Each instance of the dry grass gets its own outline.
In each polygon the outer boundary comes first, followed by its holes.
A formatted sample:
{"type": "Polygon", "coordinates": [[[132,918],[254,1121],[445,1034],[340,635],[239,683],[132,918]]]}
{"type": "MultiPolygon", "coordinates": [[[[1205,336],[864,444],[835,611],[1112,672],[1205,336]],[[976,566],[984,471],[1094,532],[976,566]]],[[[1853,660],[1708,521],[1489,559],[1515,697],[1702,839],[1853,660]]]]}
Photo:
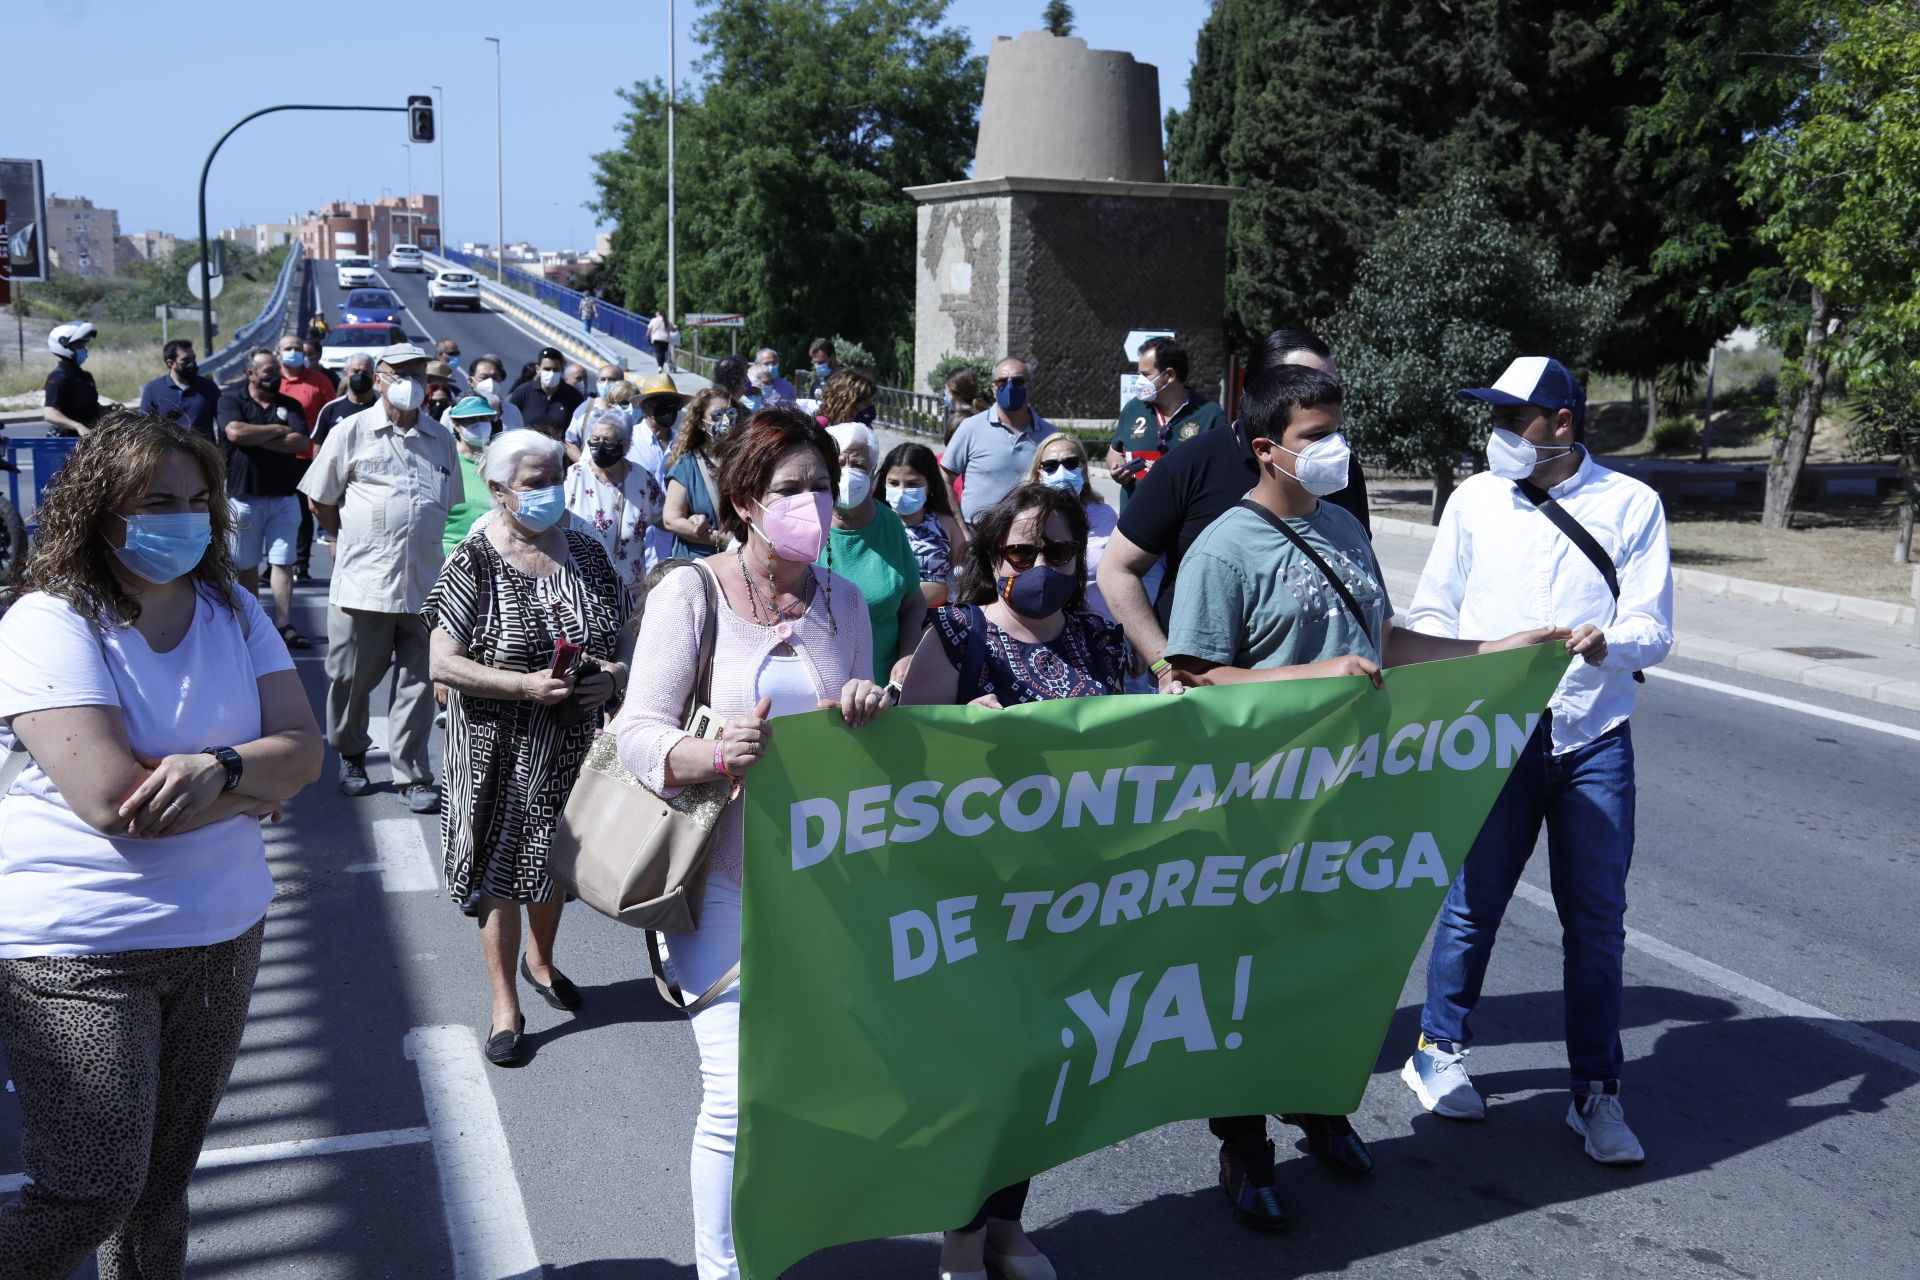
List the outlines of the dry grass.
{"type": "MultiPolygon", "coordinates": [[[[1892,563],[1896,529],[1877,502],[1863,498],[1830,500],[1798,511],[1793,530],[1762,529],[1758,510],[1731,503],[1682,502],[1669,509],[1669,534],[1673,566],[1898,603],[1912,603],[1914,566],[1892,563]]],[[[1368,486],[1374,513],[1424,523],[1430,515],[1430,488],[1405,480],[1380,480],[1368,486]]]]}
{"type": "MultiPolygon", "coordinates": [[[[138,349],[102,347],[96,338],[85,369],[93,375],[103,402],[113,401],[137,404],[142,384],[166,372],[157,341],[151,346],[138,349]]],[[[12,359],[0,368],[0,398],[40,395],[54,358],[45,352],[43,339],[41,361],[33,361],[31,349],[25,366],[12,359]]]]}

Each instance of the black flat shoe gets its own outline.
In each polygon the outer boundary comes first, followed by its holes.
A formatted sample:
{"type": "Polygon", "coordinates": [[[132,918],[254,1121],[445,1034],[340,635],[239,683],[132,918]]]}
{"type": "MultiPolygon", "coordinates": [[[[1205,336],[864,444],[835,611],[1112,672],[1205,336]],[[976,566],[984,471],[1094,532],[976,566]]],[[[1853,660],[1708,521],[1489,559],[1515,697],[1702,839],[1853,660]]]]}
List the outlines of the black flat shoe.
{"type": "Polygon", "coordinates": [[[485,1045],[484,1054],[489,1063],[502,1067],[516,1065],[520,1059],[520,1046],[525,1024],[524,1014],[517,1018],[515,1028],[497,1032],[490,1036],[485,1045]]]}
{"type": "Polygon", "coordinates": [[[550,1006],[565,1011],[576,1011],[584,1001],[577,987],[557,969],[553,970],[553,982],[551,986],[543,986],[534,979],[524,956],[520,968],[521,975],[550,1006]]]}
{"type": "Polygon", "coordinates": [[[1371,1173],[1374,1163],[1366,1144],[1357,1135],[1346,1117],[1317,1115],[1304,1113],[1289,1113],[1279,1117],[1283,1122],[1300,1128],[1305,1132],[1309,1153],[1328,1168],[1347,1176],[1359,1177],[1371,1173]]]}

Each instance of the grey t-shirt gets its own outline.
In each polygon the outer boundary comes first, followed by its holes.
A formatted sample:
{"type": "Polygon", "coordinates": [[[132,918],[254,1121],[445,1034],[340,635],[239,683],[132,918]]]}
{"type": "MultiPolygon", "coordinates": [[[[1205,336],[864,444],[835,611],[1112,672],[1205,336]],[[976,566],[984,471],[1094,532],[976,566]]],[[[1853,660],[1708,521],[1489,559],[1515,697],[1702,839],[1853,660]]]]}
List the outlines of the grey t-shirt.
{"type": "Polygon", "coordinates": [[[1364,631],[1318,568],[1264,518],[1238,506],[1229,509],[1195,539],[1184,558],[1170,622],[1166,653],[1244,669],[1302,665],[1353,654],[1379,662],[1378,639],[1392,610],[1377,560],[1360,522],[1344,510],[1322,500],[1311,516],[1287,521],[1339,576],[1367,616],[1364,631]]]}
{"type": "Polygon", "coordinates": [[[946,470],[963,477],[962,518],[970,524],[1023,481],[1040,444],[1056,430],[1035,412],[1027,428],[1017,434],[994,419],[994,410],[990,408],[964,421],[949,442],[940,463],[946,470]]]}

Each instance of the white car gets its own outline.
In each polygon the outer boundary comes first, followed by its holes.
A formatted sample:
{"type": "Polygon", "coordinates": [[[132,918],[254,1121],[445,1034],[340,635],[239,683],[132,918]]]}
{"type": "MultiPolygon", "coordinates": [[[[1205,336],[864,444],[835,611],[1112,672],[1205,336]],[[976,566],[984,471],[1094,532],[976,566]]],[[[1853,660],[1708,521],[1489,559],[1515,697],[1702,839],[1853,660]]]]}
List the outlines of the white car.
{"type": "Polygon", "coordinates": [[[338,287],[343,290],[358,287],[377,285],[379,281],[376,275],[372,259],[364,256],[339,257],[336,261],[338,287]]]}
{"type": "Polygon", "coordinates": [[[447,269],[430,276],[427,287],[430,309],[437,310],[453,307],[466,307],[477,312],[482,310],[479,282],[474,273],[459,269],[447,269]]]}
{"type": "Polygon", "coordinates": [[[422,252],[418,246],[410,244],[395,244],[390,251],[388,265],[390,270],[399,271],[424,272],[425,268],[422,252]]]}

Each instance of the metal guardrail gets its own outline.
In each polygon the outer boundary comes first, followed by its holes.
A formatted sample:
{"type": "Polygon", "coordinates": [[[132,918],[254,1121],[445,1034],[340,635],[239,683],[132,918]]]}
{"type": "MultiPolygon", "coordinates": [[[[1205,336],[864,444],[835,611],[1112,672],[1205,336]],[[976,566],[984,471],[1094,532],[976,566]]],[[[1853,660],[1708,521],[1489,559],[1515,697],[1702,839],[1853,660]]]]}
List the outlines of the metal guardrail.
{"type": "MultiPolygon", "coordinates": [[[[501,275],[516,291],[527,294],[578,323],[585,294],[516,267],[506,266],[501,275]]],[[[652,349],[646,333],[651,318],[638,315],[604,300],[596,299],[595,330],[606,333],[609,337],[642,351],[652,349]]],[[[443,247],[441,256],[473,270],[484,279],[493,272],[495,265],[492,259],[443,247]]]]}
{"type": "Polygon", "coordinates": [[[569,319],[557,308],[542,305],[538,300],[521,291],[500,284],[479,274],[479,270],[471,264],[475,256],[448,250],[441,253],[423,253],[423,260],[439,269],[460,266],[475,271],[481,293],[500,309],[516,309],[528,318],[554,327],[566,341],[584,347],[601,361],[626,366],[625,358],[598,340],[598,335],[581,331],[577,320],[569,319]]]}
{"type": "Polygon", "coordinates": [[[903,389],[883,386],[878,388],[875,402],[877,423],[909,434],[939,440],[944,439],[946,411],[944,397],[903,389]]]}
{"type": "Polygon", "coordinates": [[[302,268],[303,246],[295,240],[290,245],[272,293],[255,320],[238,330],[228,345],[201,360],[200,370],[204,375],[219,381],[246,352],[279,336],[286,322],[286,312],[300,281],[304,279],[302,268]]]}

